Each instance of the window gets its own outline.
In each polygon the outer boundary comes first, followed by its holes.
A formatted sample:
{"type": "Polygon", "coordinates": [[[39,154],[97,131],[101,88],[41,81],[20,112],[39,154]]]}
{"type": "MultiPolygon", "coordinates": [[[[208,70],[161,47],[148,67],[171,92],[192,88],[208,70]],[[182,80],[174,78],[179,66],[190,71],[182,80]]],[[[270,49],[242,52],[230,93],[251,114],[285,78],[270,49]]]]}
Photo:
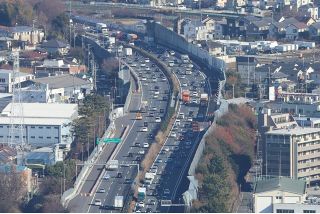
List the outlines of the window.
{"type": "Polygon", "coordinates": [[[31,126],[32,129],[36,128],[34,127],[36,126],[31,126]]]}
{"type": "Polygon", "coordinates": [[[5,81],[5,79],[4,78],[0,78],[0,82],[4,83],[5,81]]]}
{"type": "Polygon", "coordinates": [[[59,129],[59,127],[54,127],[54,129],[59,129]]]}
{"type": "Polygon", "coordinates": [[[276,200],[277,199],[281,200],[282,198],[282,196],[276,196],[276,200]]]}
{"type": "Polygon", "coordinates": [[[316,211],[314,210],[303,210],[303,213],[316,213],[316,211]]]}
{"type": "Polygon", "coordinates": [[[55,137],[55,139],[59,139],[59,137],[55,137]]]}
{"type": "Polygon", "coordinates": [[[276,213],[294,213],[294,210],[290,209],[278,209],[277,208],[276,213]]]}
{"type": "Polygon", "coordinates": [[[47,137],[47,139],[51,139],[51,137],[47,137]]]}
{"type": "Polygon", "coordinates": [[[39,139],[43,139],[43,136],[39,136],[39,139]]]}
{"type": "Polygon", "coordinates": [[[3,128],[3,126],[0,126],[0,128],[3,128]]]}
{"type": "Polygon", "coordinates": [[[3,138],[3,136],[0,136],[0,138],[3,138]]]}
{"type": "Polygon", "coordinates": [[[43,129],[43,127],[41,126],[39,126],[39,129],[43,129]]]}
{"type": "Polygon", "coordinates": [[[46,129],[51,129],[51,127],[47,126],[46,129]]]}
{"type": "Polygon", "coordinates": [[[19,136],[15,136],[16,139],[20,137],[19,136]]]}
{"type": "Polygon", "coordinates": [[[35,136],[31,136],[32,139],[35,139],[35,136]]]}

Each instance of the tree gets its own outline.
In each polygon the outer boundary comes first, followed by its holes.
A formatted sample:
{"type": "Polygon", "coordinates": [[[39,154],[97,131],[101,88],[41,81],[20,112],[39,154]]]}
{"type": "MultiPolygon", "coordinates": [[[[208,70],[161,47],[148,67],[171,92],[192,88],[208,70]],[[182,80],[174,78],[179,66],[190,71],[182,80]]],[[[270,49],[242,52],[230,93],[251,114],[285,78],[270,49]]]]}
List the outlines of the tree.
{"type": "Polygon", "coordinates": [[[115,58],[108,58],[104,60],[103,61],[102,65],[101,69],[102,67],[102,72],[106,73],[109,76],[113,78],[114,77],[116,77],[119,67],[119,63],[117,59],[115,58]]]}
{"type": "Polygon", "coordinates": [[[16,0],[8,1],[10,0],[7,0],[0,2],[0,18],[1,16],[0,23],[1,25],[10,26],[15,26],[16,24],[21,25],[28,25],[32,23],[33,13],[33,11],[30,5],[25,1],[20,0],[16,0]]]}
{"type": "Polygon", "coordinates": [[[16,172],[14,166],[6,173],[0,173],[0,193],[1,191],[0,198],[0,212],[5,213],[12,212],[16,212],[21,204],[23,195],[26,194],[26,190],[24,188],[24,183],[23,185],[21,174],[16,172]]]}
{"type": "Polygon", "coordinates": [[[67,31],[67,29],[69,25],[69,19],[67,15],[63,13],[54,18],[51,22],[51,28],[49,34],[49,38],[61,39],[65,39],[66,37],[65,35],[67,31]]]}

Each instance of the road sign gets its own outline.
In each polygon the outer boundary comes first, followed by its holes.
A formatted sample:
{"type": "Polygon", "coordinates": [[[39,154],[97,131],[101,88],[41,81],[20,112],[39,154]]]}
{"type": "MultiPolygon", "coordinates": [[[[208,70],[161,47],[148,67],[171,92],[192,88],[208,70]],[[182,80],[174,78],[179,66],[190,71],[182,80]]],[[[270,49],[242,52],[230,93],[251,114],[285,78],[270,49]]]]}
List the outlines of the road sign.
{"type": "Polygon", "coordinates": [[[97,144],[104,143],[117,143],[115,144],[121,143],[121,138],[102,138],[104,139],[97,138],[97,144]]]}

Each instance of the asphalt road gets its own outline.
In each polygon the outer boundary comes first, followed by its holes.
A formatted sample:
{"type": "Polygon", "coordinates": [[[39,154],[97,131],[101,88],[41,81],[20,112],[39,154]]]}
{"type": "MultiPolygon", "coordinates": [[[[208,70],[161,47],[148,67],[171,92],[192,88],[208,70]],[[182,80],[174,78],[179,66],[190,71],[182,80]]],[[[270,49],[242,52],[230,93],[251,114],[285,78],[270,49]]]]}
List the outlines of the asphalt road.
{"type": "Polygon", "coordinates": [[[186,75],[186,71],[190,64],[182,63],[178,54],[172,55],[163,52],[163,48],[147,48],[149,52],[157,53],[159,58],[167,63],[170,61],[174,61],[174,66],[171,68],[177,76],[179,80],[181,90],[189,90],[191,93],[191,99],[193,103],[186,105],[181,102],[178,109],[178,113],[184,113],[184,118],[179,118],[172,130],[169,137],[154,163],[151,169],[157,172],[151,185],[147,186],[147,196],[144,202],[144,206],[136,206],[136,212],[170,212],[169,208],[160,206],[161,200],[171,200],[175,203],[181,203],[181,195],[177,194],[180,184],[183,179],[193,157],[198,144],[203,134],[202,132],[192,132],[191,122],[195,120],[198,121],[204,121],[204,115],[206,115],[207,107],[199,107],[199,97],[201,93],[209,93],[209,86],[204,75],[200,73],[200,69],[193,63],[192,74],[186,75]],[[156,203],[150,203],[151,201],[156,203]]]}
{"type": "MultiPolygon", "coordinates": [[[[134,56],[125,58],[125,61],[136,70],[142,83],[142,101],[148,101],[148,108],[147,112],[142,114],[143,118],[142,120],[135,120],[135,113],[130,113],[125,120],[134,121],[127,137],[122,143],[118,154],[116,154],[114,158],[125,165],[120,165],[119,169],[115,171],[109,171],[105,172],[110,176],[110,179],[100,179],[97,190],[104,189],[106,193],[95,193],[89,203],[87,212],[113,212],[115,211],[113,207],[115,196],[121,195],[123,196],[127,196],[131,188],[133,179],[137,176],[138,169],[137,165],[141,163],[136,157],[144,158],[142,153],[146,153],[148,148],[144,148],[144,142],[149,144],[154,143],[154,137],[150,137],[150,134],[154,135],[160,127],[160,123],[155,123],[155,117],[160,116],[163,120],[164,112],[160,114],[160,109],[166,110],[167,102],[163,97],[169,97],[169,83],[158,67],[151,62],[146,61],[144,57],[134,55],[134,56]],[[95,206],[94,201],[99,198],[102,202],[103,206],[95,206]],[[146,121],[148,123],[148,132],[143,132],[141,131],[146,121]],[[117,176],[120,171],[122,177],[118,178],[117,176]],[[151,112],[154,116],[149,116],[151,112]],[[157,85],[158,89],[154,89],[157,85]],[[132,157],[128,155],[131,153],[132,157]]],[[[137,106],[132,105],[129,109],[132,110],[138,110],[137,106]]],[[[122,123],[128,123],[128,121],[122,121],[122,123]]]]}

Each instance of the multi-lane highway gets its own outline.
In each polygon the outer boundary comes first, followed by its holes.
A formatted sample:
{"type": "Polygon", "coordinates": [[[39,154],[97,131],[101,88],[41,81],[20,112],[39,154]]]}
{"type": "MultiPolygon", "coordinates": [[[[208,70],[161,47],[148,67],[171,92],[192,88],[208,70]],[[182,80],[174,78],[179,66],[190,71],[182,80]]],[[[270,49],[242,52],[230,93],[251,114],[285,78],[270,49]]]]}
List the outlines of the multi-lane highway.
{"type": "Polygon", "coordinates": [[[189,90],[191,93],[191,102],[186,105],[181,102],[178,109],[177,115],[178,115],[173,128],[170,133],[168,138],[152,166],[150,172],[155,174],[154,178],[151,183],[151,185],[144,185],[147,189],[147,196],[143,203],[140,202],[136,207],[136,212],[168,212],[168,207],[160,207],[161,200],[172,200],[175,204],[178,190],[180,184],[189,166],[192,159],[198,143],[203,133],[192,131],[192,121],[204,121],[207,109],[206,106],[200,107],[199,102],[200,93],[209,93],[210,88],[203,73],[202,73],[197,65],[191,62],[187,63],[183,63],[178,54],[160,47],[153,48],[148,46],[148,51],[158,55],[159,58],[168,64],[179,80],[180,90],[180,95],[183,90],[189,90]],[[191,73],[186,71],[191,69],[191,73]]]}
{"type": "MultiPolygon", "coordinates": [[[[163,119],[166,110],[170,89],[169,84],[165,76],[159,68],[149,60],[138,55],[124,58],[125,62],[135,70],[142,84],[141,94],[134,98],[129,107],[130,114],[116,121],[117,132],[115,137],[119,137],[124,127],[129,126],[130,128],[127,135],[119,146],[121,147],[114,156],[114,160],[119,160],[121,164],[118,170],[112,171],[107,171],[98,182],[98,185],[93,195],[83,200],[85,196],[78,196],[71,202],[69,207],[72,211],[85,212],[104,212],[113,211],[114,200],[116,195],[122,195],[127,197],[132,185],[133,180],[136,176],[138,171],[138,165],[151,144],[154,143],[154,136],[160,126],[159,118],[163,119]],[[147,108],[145,113],[142,113],[142,120],[136,120],[136,111],[140,109],[141,103],[147,101],[147,108]],[[102,201],[102,206],[98,206],[94,204],[96,200],[102,201]]],[[[85,183],[81,192],[88,192],[101,171],[101,166],[93,169],[85,183]]],[[[107,159],[107,155],[103,154],[99,163],[105,163],[107,159]]],[[[105,149],[109,151],[113,148],[111,144],[105,149]]]]}

